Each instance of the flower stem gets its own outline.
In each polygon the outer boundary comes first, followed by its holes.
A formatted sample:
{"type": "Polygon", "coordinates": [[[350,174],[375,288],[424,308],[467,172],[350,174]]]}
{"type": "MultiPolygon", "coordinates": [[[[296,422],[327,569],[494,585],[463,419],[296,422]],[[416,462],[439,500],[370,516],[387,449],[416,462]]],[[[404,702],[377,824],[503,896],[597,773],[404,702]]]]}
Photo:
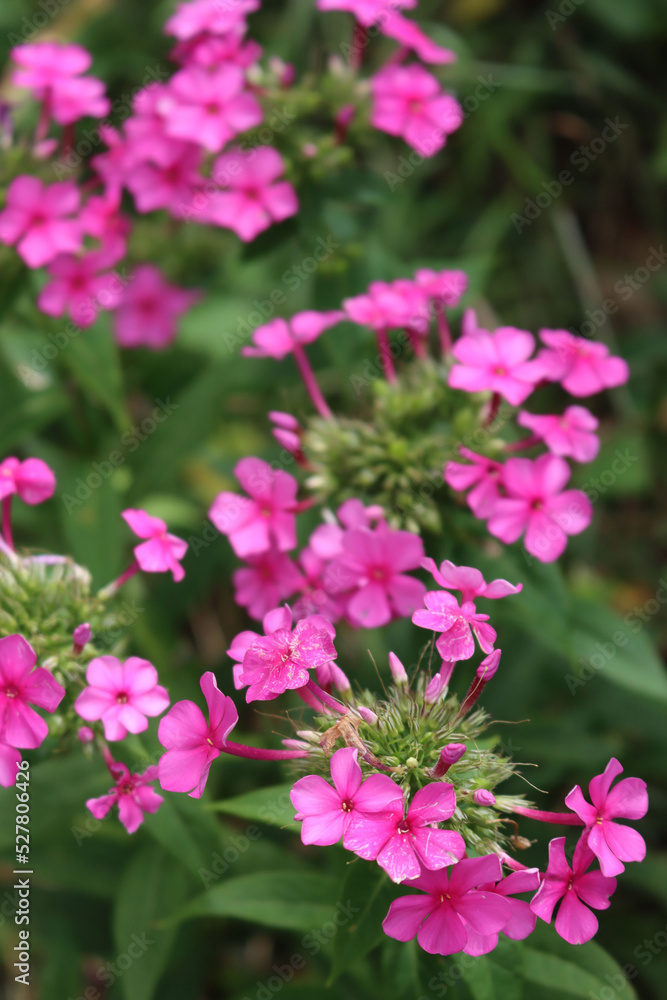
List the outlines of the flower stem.
{"type": "Polygon", "coordinates": [[[2,533],[7,546],[14,552],[14,547],[11,523],[11,508],[13,497],[13,493],[3,498],[2,503],[2,533]]]}
{"type": "Polygon", "coordinates": [[[435,306],[435,311],[442,355],[445,357],[451,352],[452,346],[452,338],[447,319],[442,304],[436,301],[435,306]]]}
{"type": "Polygon", "coordinates": [[[486,428],[492,424],[496,417],[499,409],[501,398],[499,393],[494,392],[490,402],[488,411],[483,426],[486,428]]]}
{"type": "Polygon", "coordinates": [[[347,714],[348,710],[346,706],[321,688],[310,678],[305,686],[309,690],[325,705],[342,715],[347,714]]]}
{"type": "Polygon", "coordinates": [[[585,826],[584,820],[583,822],[576,813],[565,813],[542,811],[519,806],[512,810],[516,813],[525,817],[544,822],[566,825],[577,826],[585,826]]]}
{"type": "Polygon", "coordinates": [[[361,67],[364,50],[367,44],[367,30],[360,22],[355,22],[353,37],[349,59],[350,67],[358,71],[361,67]]]}
{"type": "Polygon", "coordinates": [[[101,590],[98,596],[105,598],[112,596],[126,581],[138,573],[140,568],[137,561],[135,559],[130,566],[114,581],[101,590]]]}
{"type": "Polygon", "coordinates": [[[376,334],[379,353],[387,380],[388,382],[393,383],[397,382],[396,372],[393,360],[387,329],[383,327],[376,330],[376,334]]]}
{"type": "Polygon", "coordinates": [[[261,760],[284,760],[302,758],[308,756],[308,751],[302,750],[274,750],[247,746],[230,741],[224,741],[222,745],[221,750],[231,755],[252,759],[261,760]]]}
{"type": "Polygon", "coordinates": [[[525,438],[515,442],[505,444],[505,450],[512,452],[529,448],[541,443],[542,439],[535,434],[533,434],[525,438]]]}
{"type": "Polygon", "coordinates": [[[333,415],[322,394],[309,361],[301,344],[294,342],[293,347],[293,353],[301,375],[308,392],[313,403],[320,416],[326,419],[331,419],[333,415]]]}

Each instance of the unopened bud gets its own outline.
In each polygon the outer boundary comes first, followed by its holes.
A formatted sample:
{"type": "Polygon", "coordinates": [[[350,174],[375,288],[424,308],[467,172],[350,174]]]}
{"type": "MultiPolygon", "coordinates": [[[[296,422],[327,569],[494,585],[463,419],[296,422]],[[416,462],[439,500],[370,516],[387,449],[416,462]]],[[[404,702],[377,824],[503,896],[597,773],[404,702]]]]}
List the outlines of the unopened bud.
{"type": "Polygon", "coordinates": [[[408,676],[402,663],[393,652],[389,652],[388,658],[390,668],[394,682],[398,685],[404,685],[408,683],[408,676]]]}
{"type": "Polygon", "coordinates": [[[364,721],[371,725],[375,725],[378,721],[378,717],[373,711],[366,707],[362,706],[358,706],[357,711],[364,721]]]}
{"type": "Polygon", "coordinates": [[[496,802],[496,798],[491,792],[486,789],[477,789],[473,795],[473,801],[477,804],[483,806],[493,806],[496,802]]]}
{"type": "Polygon", "coordinates": [[[320,739],[320,735],[312,731],[303,730],[301,731],[297,731],[297,736],[306,741],[310,744],[319,744],[320,739]]]}
{"type": "Polygon", "coordinates": [[[87,643],[91,641],[92,633],[91,626],[87,623],[82,623],[75,628],[73,632],[73,651],[74,655],[79,655],[87,643]]]}
{"type": "Polygon", "coordinates": [[[435,778],[442,777],[449,769],[452,765],[462,758],[466,751],[466,744],[454,743],[449,743],[441,750],[439,760],[431,770],[430,775],[435,778]]]}
{"type": "Polygon", "coordinates": [[[501,656],[501,650],[497,649],[492,651],[480,664],[476,671],[476,675],[460,707],[459,714],[461,716],[465,715],[474,705],[483,691],[485,685],[495,674],[498,668],[501,656]]]}
{"type": "Polygon", "coordinates": [[[426,688],[424,698],[425,704],[435,704],[439,699],[446,685],[445,680],[439,672],[430,680],[426,688]]]}
{"type": "Polygon", "coordinates": [[[311,746],[310,744],[302,740],[286,738],[281,741],[284,746],[289,749],[298,750],[310,750],[311,746]]]}
{"type": "Polygon", "coordinates": [[[91,743],[94,739],[94,732],[91,728],[86,726],[79,727],[79,729],[77,734],[79,741],[83,744],[91,743]]]}

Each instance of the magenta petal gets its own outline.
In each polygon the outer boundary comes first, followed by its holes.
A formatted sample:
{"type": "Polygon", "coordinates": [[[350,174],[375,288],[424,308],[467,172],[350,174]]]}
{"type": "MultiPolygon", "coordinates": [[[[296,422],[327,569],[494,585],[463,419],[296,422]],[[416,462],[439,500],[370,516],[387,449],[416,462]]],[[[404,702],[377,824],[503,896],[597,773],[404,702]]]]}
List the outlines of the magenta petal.
{"type": "Polygon", "coordinates": [[[620,780],[607,796],[605,807],[605,815],[610,818],[626,818],[635,820],[640,819],[645,815],[648,809],[648,798],[646,782],[638,778],[631,777],[620,780]]]}
{"type": "Polygon", "coordinates": [[[125,827],[129,834],[133,834],[144,821],[144,815],[142,810],[138,804],[134,801],[131,795],[122,795],[119,799],[118,807],[119,809],[119,820],[125,827]]]}
{"type": "Polygon", "coordinates": [[[209,713],[209,727],[213,731],[216,741],[224,742],[238,721],[238,713],[232,699],[222,693],[218,688],[215,675],[209,670],[203,674],[200,680],[200,687],[205,697],[209,713]]]}
{"type": "Polygon", "coordinates": [[[133,794],[135,799],[138,803],[143,811],[153,813],[157,811],[165,799],[160,795],[151,787],[144,785],[136,788],[133,794]]]}
{"type": "Polygon", "coordinates": [[[115,792],[96,798],[87,799],[85,805],[96,819],[101,820],[106,816],[118,797],[115,792]]]}
{"type": "Polygon", "coordinates": [[[568,794],[564,800],[567,807],[575,812],[586,825],[592,824],[598,818],[598,813],[596,809],[585,800],[580,786],[576,785],[568,794]]]}
{"type": "Polygon", "coordinates": [[[385,811],[402,814],[404,797],[402,789],[387,775],[374,774],[364,780],[356,794],[354,800],[355,809],[367,814],[371,814],[385,811]]]}
{"type": "Polygon", "coordinates": [[[65,688],[57,682],[48,669],[39,667],[33,670],[22,687],[22,694],[26,701],[44,709],[49,712],[54,712],[60,704],[66,693],[65,688]]]}
{"type": "Polygon", "coordinates": [[[362,778],[362,772],[357,760],[358,749],[351,747],[345,747],[338,750],[332,755],[330,763],[331,775],[340,798],[344,800],[352,799],[361,786],[362,778]]]}
{"type": "Polygon", "coordinates": [[[402,805],[400,811],[370,817],[363,814],[356,815],[355,811],[344,835],[343,846],[366,860],[375,860],[395,831],[397,823],[402,815],[402,805]]]}
{"type": "Polygon", "coordinates": [[[205,744],[192,749],[184,750],[168,750],[160,759],[158,766],[158,774],[160,783],[163,790],[178,792],[185,792],[198,791],[200,796],[203,789],[211,762],[220,755],[220,750],[205,744]]]}
{"type": "Polygon", "coordinates": [[[12,700],[6,699],[4,718],[4,732],[0,726],[0,734],[4,742],[18,749],[35,749],[40,746],[48,734],[48,725],[33,709],[17,698],[12,700]]]}
{"type": "Polygon", "coordinates": [[[592,802],[601,814],[604,810],[604,806],[613,780],[623,772],[623,767],[617,759],[612,757],[604,770],[603,774],[593,777],[589,784],[589,792],[592,802]]]}
{"type": "Polygon", "coordinates": [[[441,906],[426,920],[418,932],[417,939],[421,947],[430,954],[448,955],[457,953],[463,950],[467,941],[467,932],[464,922],[451,906],[441,906]]]}
{"type": "Polygon", "coordinates": [[[569,891],[562,902],[555,920],[555,929],[560,936],[571,944],[582,944],[590,940],[598,930],[598,921],[594,914],[580,902],[574,891],[569,891]]]}
{"type": "Polygon", "coordinates": [[[457,912],[481,934],[485,935],[500,932],[511,916],[511,902],[495,892],[485,892],[473,890],[453,900],[452,904],[457,912]]]}
{"type": "Polygon", "coordinates": [[[438,904],[433,897],[426,895],[413,895],[398,898],[392,902],[382,925],[385,935],[400,941],[408,941],[414,938],[425,919],[437,908],[438,904]]]}
{"type": "Polygon", "coordinates": [[[303,816],[316,816],[324,813],[328,814],[337,811],[342,812],[341,797],[338,791],[334,788],[322,777],[318,775],[308,775],[296,781],[290,793],[290,798],[295,808],[303,816]]]}
{"type": "Polygon", "coordinates": [[[511,916],[501,931],[508,937],[513,940],[523,940],[533,932],[536,922],[536,915],[530,908],[529,903],[522,900],[513,899],[509,900],[511,907],[511,916]]]}
{"type": "Polygon", "coordinates": [[[132,705],[138,710],[145,715],[151,716],[156,716],[160,714],[169,706],[170,700],[169,695],[165,688],[157,684],[153,689],[143,694],[136,695],[133,690],[132,697],[132,705]]]}
{"type": "Polygon", "coordinates": [[[305,816],[302,823],[301,838],[304,845],[312,845],[329,846],[338,842],[343,835],[351,814],[343,812],[338,802],[336,810],[328,813],[323,812],[317,815],[305,816]]]}
{"type": "Polygon", "coordinates": [[[101,719],[103,714],[116,703],[113,693],[101,690],[98,688],[86,687],[78,696],[74,704],[74,709],[81,717],[87,721],[95,721],[101,719]]]}
{"type": "Polygon", "coordinates": [[[450,874],[450,886],[452,894],[461,895],[481,884],[498,881],[502,876],[502,870],[500,860],[497,855],[487,855],[478,858],[466,859],[454,866],[450,874]]]}
{"type": "Polygon", "coordinates": [[[387,841],[377,856],[377,862],[387,873],[394,883],[398,883],[418,877],[422,870],[413,847],[412,837],[396,832],[387,841]]]}
{"type": "MultiPolygon", "coordinates": [[[[646,854],[646,847],[644,839],[637,831],[627,825],[615,823],[610,821],[604,821],[601,825],[602,836],[613,855],[622,862],[642,861],[646,854]]],[[[607,866],[603,865],[601,860],[601,867],[604,875],[618,875],[618,871],[607,870],[607,866]]],[[[589,835],[589,846],[592,846],[589,835]]]]}
{"type": "Polygon", "coordinates": [[[11,787],[15,785],[18,772],[18,766],[22,759],[22,755],[18,750],[3,743],[0,743],[0,786],[5,787],[11,787]]]}
{"type": "Polygon", "coordinates": [[[93,688],[105,690],[114,695],[121,690],[123,675],[123,668],[120,660],[110,655],[104,655],[91,660],[86,671],[86,679],[89,685],[93,688]]]}
{"type": "Polygon", "coordinates": [[[442,782],[433,782],[417,791],[413,797],[409,807],[407,816],[410,822],[421,825],[439,822],[449,819],[453,814],[456,807],[456,797],[453,785],[442,782]]]}
{"type": "Polygon", "coordinates": [[[32,647],[22,635],[16,634],[0,638],[0,676],[8,683],[20,684],[27,674],[31,671],[37,660],[36,654],[32,647]]]}
{"type": "Polygon", "coordinates": [[[430,870],[439,870],[447,866],[455,864],[463,858],[466,850],[466,845],[461,835],[455,831],[426,827],[422,827],[412,832],[412,841],[415,852],[425,867],[430,870]]]}
{"type": "Polygon", "coordinates": [[[615,878],[605,877],[600,871],[590,871],[577,879],[575,887],[576,893],[584,903],[593,908],[603,910],[610,907],[610,896],[616,891],[617,883],[615,878]]]}
{"type": "Polygon", "coordinates": [[[161,744],[170,750],[193,750],[206,743],[208,735],[208,726],[205,718],[201,710],[193,701],[178,701],[161,720],[158,729],[158,738],[161,744]]]}

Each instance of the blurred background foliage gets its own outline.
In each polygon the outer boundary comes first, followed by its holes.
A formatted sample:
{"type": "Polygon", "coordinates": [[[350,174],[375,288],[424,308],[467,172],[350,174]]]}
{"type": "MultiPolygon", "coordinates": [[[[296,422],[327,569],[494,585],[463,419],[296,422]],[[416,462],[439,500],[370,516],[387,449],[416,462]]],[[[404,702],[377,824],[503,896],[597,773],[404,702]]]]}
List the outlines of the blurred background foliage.
{"type": "MultiPolygon", "coordinates": [[[[664,109],[665,0],[551,0],[551,4],[492,0],[423,0],[419,18],[435,39],[456,49],[459,63],[438,72],[466,108],[466,121],[439,157],[418,164],[405,145],[380,135],[359,142],[344,169],[297,176],[302,211],[245,247],[231,233],[173,224],[160,214],[138,220],[131,248],[133,260],[152,259],[179,283],[202,288],[206,295],[184,320],[177,345],[162,354],[117,351],[104,316],[40,368],[35,359],[64,326],[35,311],[36,275],[18,273],[11,250],[0,254],[0,454],[37,455],[55,467],[60,491],[45,508],[16,508],[15,536],[35,549],[72,553],[103,586],[126,566],[132,542],[119,514],[127,506],[146,508],[190,542],[184,583],[142,577],[127,587],[127,650],[154,661],[173,698],[198,697],[201,669],[214,669],[224,690],[232,685],[226,645],[249,622],[233,603],[230,576],[236,564],[228,543],[207,527],[206,509],[219,489],[236,488],[231,469],[241,455],[279,456],[265,417],[269,408],[311,412],[294,366],[239,357],[253,327],[266,318],[272,291],[285,293],[279,313],[331,308],[372,281],[411,275],[417,266],[463,267],[472,279],[464,304],[478,307],[483,318],[518,325],[593,332],[628,359],[633,373],[628,388],[591,401],[602,423],[603,448],[595,464],[575,471],[576,483],[597,491],[593,526],[570,544],[560,564],[546,567],[466,532],[427,540],[428,553],[525,582],[523,594],[491,608],[504,654],[501,675],[485,692],[485,707],[498,719],[526,722],[493,730],[515,759],[540,765],[524,776],[546,794],[528,789],[544,808],[557,808],[570,787],[600,772],[612,754],[650,785],[652,809],[640,827],[651,848],[647,862],[627,868],[596,940],[621,964],[638,967],[632,985],[645,1000],[664,997],[664,950],[644,962],[642,944],[664,930],[667,872],[658,819],[664,810],[665,683],[658,651],[666,646],[667,532],[665,479],[667,267],[648,272],[645,263],[664,237],[667,124],[664,109]],[[86,496],[80,484],[118,448],[125,461],[86,496]],[[160,403],[174,408],[168,419],[146,434],[140,425],[160,403]],[[611,118],[619,134],[598,154],[586,153],[611,118]],[[332,250],[311,275],[301,268],[321,240],[332,250]],[[565,169],[575,178],[557,197],[553,183],[565,169]],[[545,207],[523,226],[528,201],[545,207]],[[626,457],[622,473],[610,471],[619,454],[626,457]],[[605,660],[602,669],[589,668],[595,652],[605,660]]],[[[347,867],[343,850],[302,848],[284,792],[289,775],[270,765],[223,758],[211,772],[206,802],[235,799],[219,812],[173,794],[131,839],[114,817],[96,825],[82,803],[109,786],[104,769],[74,746],[48,744],[33,759],[33,987],[13,983],[13,793],[0,795],[0,996],[190,1000],[342,997],[399,1000],[442,996],[554,1000],[599,994],[618,973],[594,947],[570,949],[542,927],[521,953],[510,943],[458,979],[441,960],[417,964],[413,947],[379,942],[386,897],[376,894],[373,865],[347,867]],[[361,915],[320,946],[303,936],[328,923],[338,898],[360,900],[361,915]],[[132,934],[151,940],[141,957],[122,969],[132,934]],[[306,958],[304,968],[279,978],[296,953],[306,958]],[[275,785],[263,807],[251,793],[275,785]],[[341,977],[327,987],[332,959],[341,977]],[[170,920],[179,911],[199,919],[170,920]]],[[[122,117],[149,70],[167,71],[169,42],[160,30],[173,4],[148,0],[55,0],[50,4],[4,0],[0,8],[0,56],[43,21],[43,9],[58,11],[44,29],[89,47],[122,117]]],[[[271,1],[250,19],[253,36],[302,72],[318,70],[349,38],[349,18],[316,13],[311,0],[271,1]]],[[[363,414],[369,397],[353,383],[376,354],[371,339],[344,325],[314,345],[311,357],[332,408],[363,414]]],[[[412,664],[418,651],[413,627],[404,621],[378,633],[339,629],[340,663],[360,683],[377,683],[368,648],[383,672],[389,648],[412,664]]],[[[272,715],[247,712],[238,698],[246,741],[279,739],[272,715]]],[[[122,748],[127,758],[145,762],[158,748],[154,726],[122,748]]],[[[275,136],[287,152],[318,136],[300,120],[275,136]]],[[[521,830],[541,841],[526,853],[527,863],[545,864],[548,830],[521,830]]],[[[368,50],[365,66],[379,65],[392,45],[379,40],[368,50]]],[[[303,542],[317,518],[303,516],[303,542]]],[[[34,109],[19,110],[21,125],[34,118],[34,109]]],[[[622,976],[617,997],[632,996],[622,976]]]]}

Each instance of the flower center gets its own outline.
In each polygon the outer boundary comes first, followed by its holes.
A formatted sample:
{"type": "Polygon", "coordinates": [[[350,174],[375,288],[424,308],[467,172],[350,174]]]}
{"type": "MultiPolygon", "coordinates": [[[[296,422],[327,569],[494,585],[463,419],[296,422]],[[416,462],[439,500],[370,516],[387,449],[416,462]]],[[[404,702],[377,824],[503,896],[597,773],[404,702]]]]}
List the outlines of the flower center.
{"type": "Polygon", "coordinates": [[[377,581],[382,582],[386,581],[388,573],[384,567],[375,567],[370,574],[370,579],[377,581]]]}
{"type": "Polygon", "coordinates": [[[349,800],[344,800],[341,804],[342,810],[347,813],[353,811],[353,803],[349,800]]]}
{"type": "Polygon", "coordinates": [[[126,782],[121,786],[119,790],[121,794],[126,794],[124,795],[130,794],[134,791],[133,786],[130,782],[126,782]]]}
{"type": "Polygon", "coordinates": [[[123,692],[119,692],[116,697],[116,702],[119,704],[127,704],[129,699],[127,693],[123,692]]]}
{"type": "Polygon", "coordinates": [[[506,376],[507,372],[505,368],[501,366],[497,366],[494,370],[494,374],[498,376],[506,376]]]}
{"type": "Polygon", "coordinates": [[[539,511],[543,509],[543,501],[539,499],[536,499],[531,502],[530,509],[534,511],[539,511]]]}
{"type": "Polygon", "coordinates": [[[18,693],[17,688],[12,685],[8,685],[5,690],[5,696],[12,699],[17,697],[18,693]]]}
{"type": "Polygon", "coordinates": [[[407,819],[403,819],[399,824],[397,828],[397,832],[401,834],[405,834],[410,832],[410,827],[407,819]]]}

